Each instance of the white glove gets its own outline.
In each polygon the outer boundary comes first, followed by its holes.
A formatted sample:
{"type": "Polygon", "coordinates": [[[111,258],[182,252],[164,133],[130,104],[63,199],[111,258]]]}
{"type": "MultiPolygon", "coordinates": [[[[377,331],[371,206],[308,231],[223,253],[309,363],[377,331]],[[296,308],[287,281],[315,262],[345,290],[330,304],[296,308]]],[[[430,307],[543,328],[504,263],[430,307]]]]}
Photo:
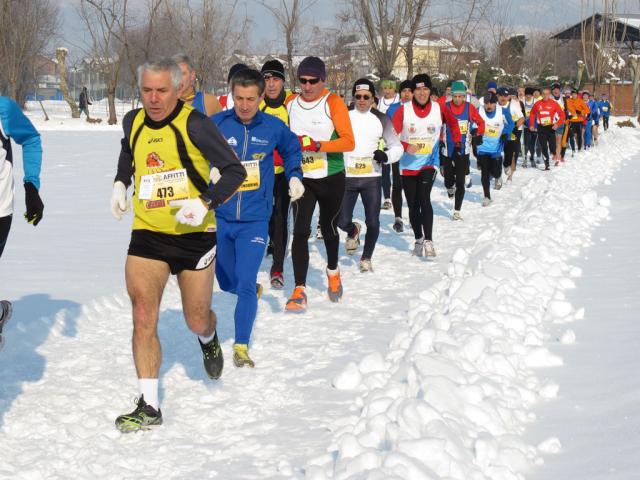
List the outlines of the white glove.
{"type": "Polygon", "coordinates": [[[218,182],[221,177],[221,175],[218,169],[219,168],[213,167],[210,172],[210,179],[213,184],[215,184],[218,182]]]}
{"type": "Polygon", "coordinates": [[[129,203],[127,200],[126,192],[127,188],[122,181],[116,181],[113,186],[112,197],[111,195],[110,205],[111,211],[113,215],[117,220],[121,220],[123,216],[129,209],[129,203]]]}
{"type": "Polygon", "coordinates": [[[291,201],[296,201],[302,197],[305,191],[305,187],[298,177],[292,177],[289,181],[289,196],[291,197],[291,201]]]}
{"type": "Polygon", "coordinates": [[[205,217],[208,212],[208,208],[204,204],[201,199],[197,198],[196,199],[174,200],[169,202],[170,207],[181,207],[175,215],[178,222],[184,224],[192,226],[197,226],[201,225],[205,217]]]}

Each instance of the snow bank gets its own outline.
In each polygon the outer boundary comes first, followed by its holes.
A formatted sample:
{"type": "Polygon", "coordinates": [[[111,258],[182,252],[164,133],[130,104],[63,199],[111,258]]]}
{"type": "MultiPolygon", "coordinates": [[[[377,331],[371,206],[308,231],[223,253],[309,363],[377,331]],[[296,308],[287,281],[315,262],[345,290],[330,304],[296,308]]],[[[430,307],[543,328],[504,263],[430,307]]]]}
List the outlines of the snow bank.
{"type": "MultiPolygon", "coordinates": [[[[523,187],[520,201],[509,210],[500,225],[489,224],[470,249],[457,249],[451,260],[447,274],[412,303],[405,325],[391,341],[386,355],[371,355],[348,365],[332,382],[336,388],[357,390],[359,394],[352,409],[357,413],[336,422],[328,453],[309,459],[305,469],[307,479],[392,479],[519,480],[531,466],[543,463],[542,455],[561,451],[561,439],[552,437],[535,447],[521,440],[527,424],[536,420],[531,408],[537,401],[556,397],[560,386],[541,377],[553,371],[537,371],[533,369],[562,365],[562,359],[547,349],[547,325],[580,320],[585,313],[565,300],[565,290],[575,287],[572,278],[580,277],[581,271],[569,263],[591,240],[592,228],[608,216],[609,198],[596,196],[594,187],[610,179],[622,160],[638,152],[638,136],[615,129],[602,137],[599,148],[577,156],[551,174],[540,175],[523,187]]],[[[567,345],[575,341],[575,333],[568,329],[560,340],[567,345]]]]}

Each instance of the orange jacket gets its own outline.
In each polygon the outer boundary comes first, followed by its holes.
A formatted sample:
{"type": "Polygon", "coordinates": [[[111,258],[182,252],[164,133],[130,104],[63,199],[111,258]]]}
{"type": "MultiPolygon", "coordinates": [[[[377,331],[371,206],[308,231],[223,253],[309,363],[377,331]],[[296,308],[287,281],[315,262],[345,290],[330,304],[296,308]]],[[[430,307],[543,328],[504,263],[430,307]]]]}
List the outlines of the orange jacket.
{"type": "Polygon", "coordinates": [[[570,98],[566,100],[567,110],[568,116],[570,117],[569,122],[575,122],[573,123],[583,122],[588,115],[590,110],[586,103],[579,97],[575,98],[570,98]]]}

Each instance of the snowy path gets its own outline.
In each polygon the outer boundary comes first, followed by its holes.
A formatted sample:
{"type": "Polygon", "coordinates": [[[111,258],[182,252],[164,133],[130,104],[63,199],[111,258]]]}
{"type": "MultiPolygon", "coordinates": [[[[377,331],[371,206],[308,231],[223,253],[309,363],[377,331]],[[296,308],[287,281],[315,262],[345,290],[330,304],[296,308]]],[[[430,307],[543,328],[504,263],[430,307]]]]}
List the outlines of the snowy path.
{"type": "MultiPolygon", "coordinates": [[[[4,367],[0,377],[0,478],[190,478],[253,479],[302,477],[339,479],[366,469],[378,470],[380,478],[513,478],[540,457],[538,451],[519,440],[536,399],[554,397],[555,385],[537,377],[530,368],[557,360],[542,347],[546,311],[563,312],[562,290],[571,287],[569,257],[578,254],[605,208],[590,191],[618,168],[615,158],[601,166],[597,151],[552,173],[519,169],[513,184],[496,193],[494,206],[482,209],[477,175],[463,207],[464,222],[449,221],[450,202],[440,187],[434,192],[436,261],[427,262],[409,256],[412,234],[397,235],[390,230],[391,214],[383,212],[383,231],[374,258],[374,274],[360,275],[354,258],[341,257],[345,295],[344,303],[332,306],[324,297],[324,263],[313,242],[310,272],[309,313],[292,317],[281,313],[289,287],[282,293],[267,290],[260,304],[252,346],[256,370],[235,370],[230,361],[233,297],[216,291],[213,301],[227,363],[221,382],[210,382],[204,374],[196,339],[185,328],[175,283],[166,290],[160,325],[164,359],[161,375],[164,426],[146,434],[122,436],[112,427],[115,416],[131,408],[136,385],[130,350],[130,310],[123,290],[122,269],[128,234],[127,225],[110,220],[106,205],[115,163],[116,133],[88,133],[71,148],[66,133],[46,132],[44,141],[51,160],[46,169],[48,218],[38,236],[19,223],[13,231],[0,274],[2,293],[17,303],[15,319],[7,328],[8,343],[0,357],[4,367]],[[360,421],[384,406],[388,407],[385,426],[360,421]],[[386,392],[397,404],[373,403],[376,392],[386,392]],[[391,430],[377,444],[374,436],[378,427],[391,430]],[[427,443],[407,444],[406,439],[416,435],[427,443]],[[564,228],[570,220],[579,223],[573,231],[564,228]],[[422,463],[411,460],[414,455],[428,456],[422,463]],[[334,378],[343,389],[332,388],[334,378]]],[[[628,133],[624,140],[637,148],[638,138],[628,133]]],[[[265,261],[259,280],[265,282],[269,264],[265,261]]],[[[293,277],[288,263],[285,278],[293,277]]]]}
{"type": "Polygon", "coordinates": [[[563,447],[560,454],[547,459],[544,466],[530,476],[531,480],[543,480],[577,478],[585,480],[624,480],[638,477],[640,462],[637,453],[640,449],[640,379],[637,373],[638,355],[640,348],[640,297],[637,291],[640,286],[640,256],[637,249],[640,244],[640,229],[634,220],[637,215],[640,168],[636,160],[627,163],[618,174],[615,183],[598,189],[611,199],[611,219],[594,232],[594,243],[578,263],[585,273],[577,282],[577,290],[568,294],[568,300],[585,308],[585,320],[575,325],[576,343],[552,349],[565,359],[565,367],[552,375],[561,386],[558,399],[537,409],[540,421],[533,425],[527,437],[535,441],[549,431],[558,431],[563,447]]]}

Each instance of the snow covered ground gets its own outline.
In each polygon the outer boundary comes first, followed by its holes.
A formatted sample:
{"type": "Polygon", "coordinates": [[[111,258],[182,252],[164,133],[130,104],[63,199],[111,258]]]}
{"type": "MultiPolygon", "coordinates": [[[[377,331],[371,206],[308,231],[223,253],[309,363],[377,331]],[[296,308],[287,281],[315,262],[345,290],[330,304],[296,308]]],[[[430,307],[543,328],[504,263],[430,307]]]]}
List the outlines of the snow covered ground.
{"type": "MultiPolygon", "coordinates": [[[[341,304],[333,305],[325,299],[323,246],[313,240],[309,281],[309,312],[299,317],[282,314],[290,282],[283,293],[266,290],[260,303],[252,349],[257,369],[235,369],[230,361],[235,297],[215,291],[213,298],[227,365],[221,381],[211,382],[203,372],[197,339],[185,328],[175,282],[166,289],[160,324],[164,360],[161,375],[161,396],[165,425],[145,433],[123,436],[112,427],[115,416],[131,409],[137,385],[130,350],[131,319],[122,276],[131,219],[119,223],[110,216],[108,204],[120,140],[119,127],[95,128],[84,123],[42,128],[45,153],[43,176],[44,220],[36,229],[16,218],[0,268],[0,295],[13,301],[16,313],[6,329],[7,345],[0,355],[0,478],[200,478],[245,479],[283,478],[338,479],[520,479],[530,475],[543,478],[590,478],[586,471],[554,477],[544,474],[559,459],[575,454],[561,418],[545,414],[564,401],[563,359],[582,346],[579,327],[602,319],[582,308],[589,298],[580,294],[593,233],[607,238],[609,209],[618,205],[597,192],[604,182],[612,182],[622,163],[639,161],[640,131],[613,127],[599,147],[550,172],[518,169],[513,182],[494,194],[494,205],[482,209],[478,175],[462,209],[463,223],[449,220],[451,205],[440,183],[434,192],[436,260],[425,261],[409,256],[412,234],[394,234],[391,213],[383,211],[382,233],[373,261],[375,273],[359,274],[356,258],[340,257],[346,296],[341,304]],[[544,420],[537,425],[536,411],[544,420]]],[[[639,203],[630,183],[618,182],[636,207],[639,203]]],[[[266,259],[258,280],[266,283],[269,263],[266,259]]],[[[22,189],[18,187],[17,212],[23,212],[22,189]]],[[[588,375],[581,365],[575,365],[574,375],[588,375]]],[[[618,391],[634,399],[621,380],[618,391]]],[[[290,261],[284,278],[292,280],[290,261]]],[[[589,421],[578,413],[574,423],[589,421]]],[[[608,387],[590,385],[600,393],[608,387]]]]}

